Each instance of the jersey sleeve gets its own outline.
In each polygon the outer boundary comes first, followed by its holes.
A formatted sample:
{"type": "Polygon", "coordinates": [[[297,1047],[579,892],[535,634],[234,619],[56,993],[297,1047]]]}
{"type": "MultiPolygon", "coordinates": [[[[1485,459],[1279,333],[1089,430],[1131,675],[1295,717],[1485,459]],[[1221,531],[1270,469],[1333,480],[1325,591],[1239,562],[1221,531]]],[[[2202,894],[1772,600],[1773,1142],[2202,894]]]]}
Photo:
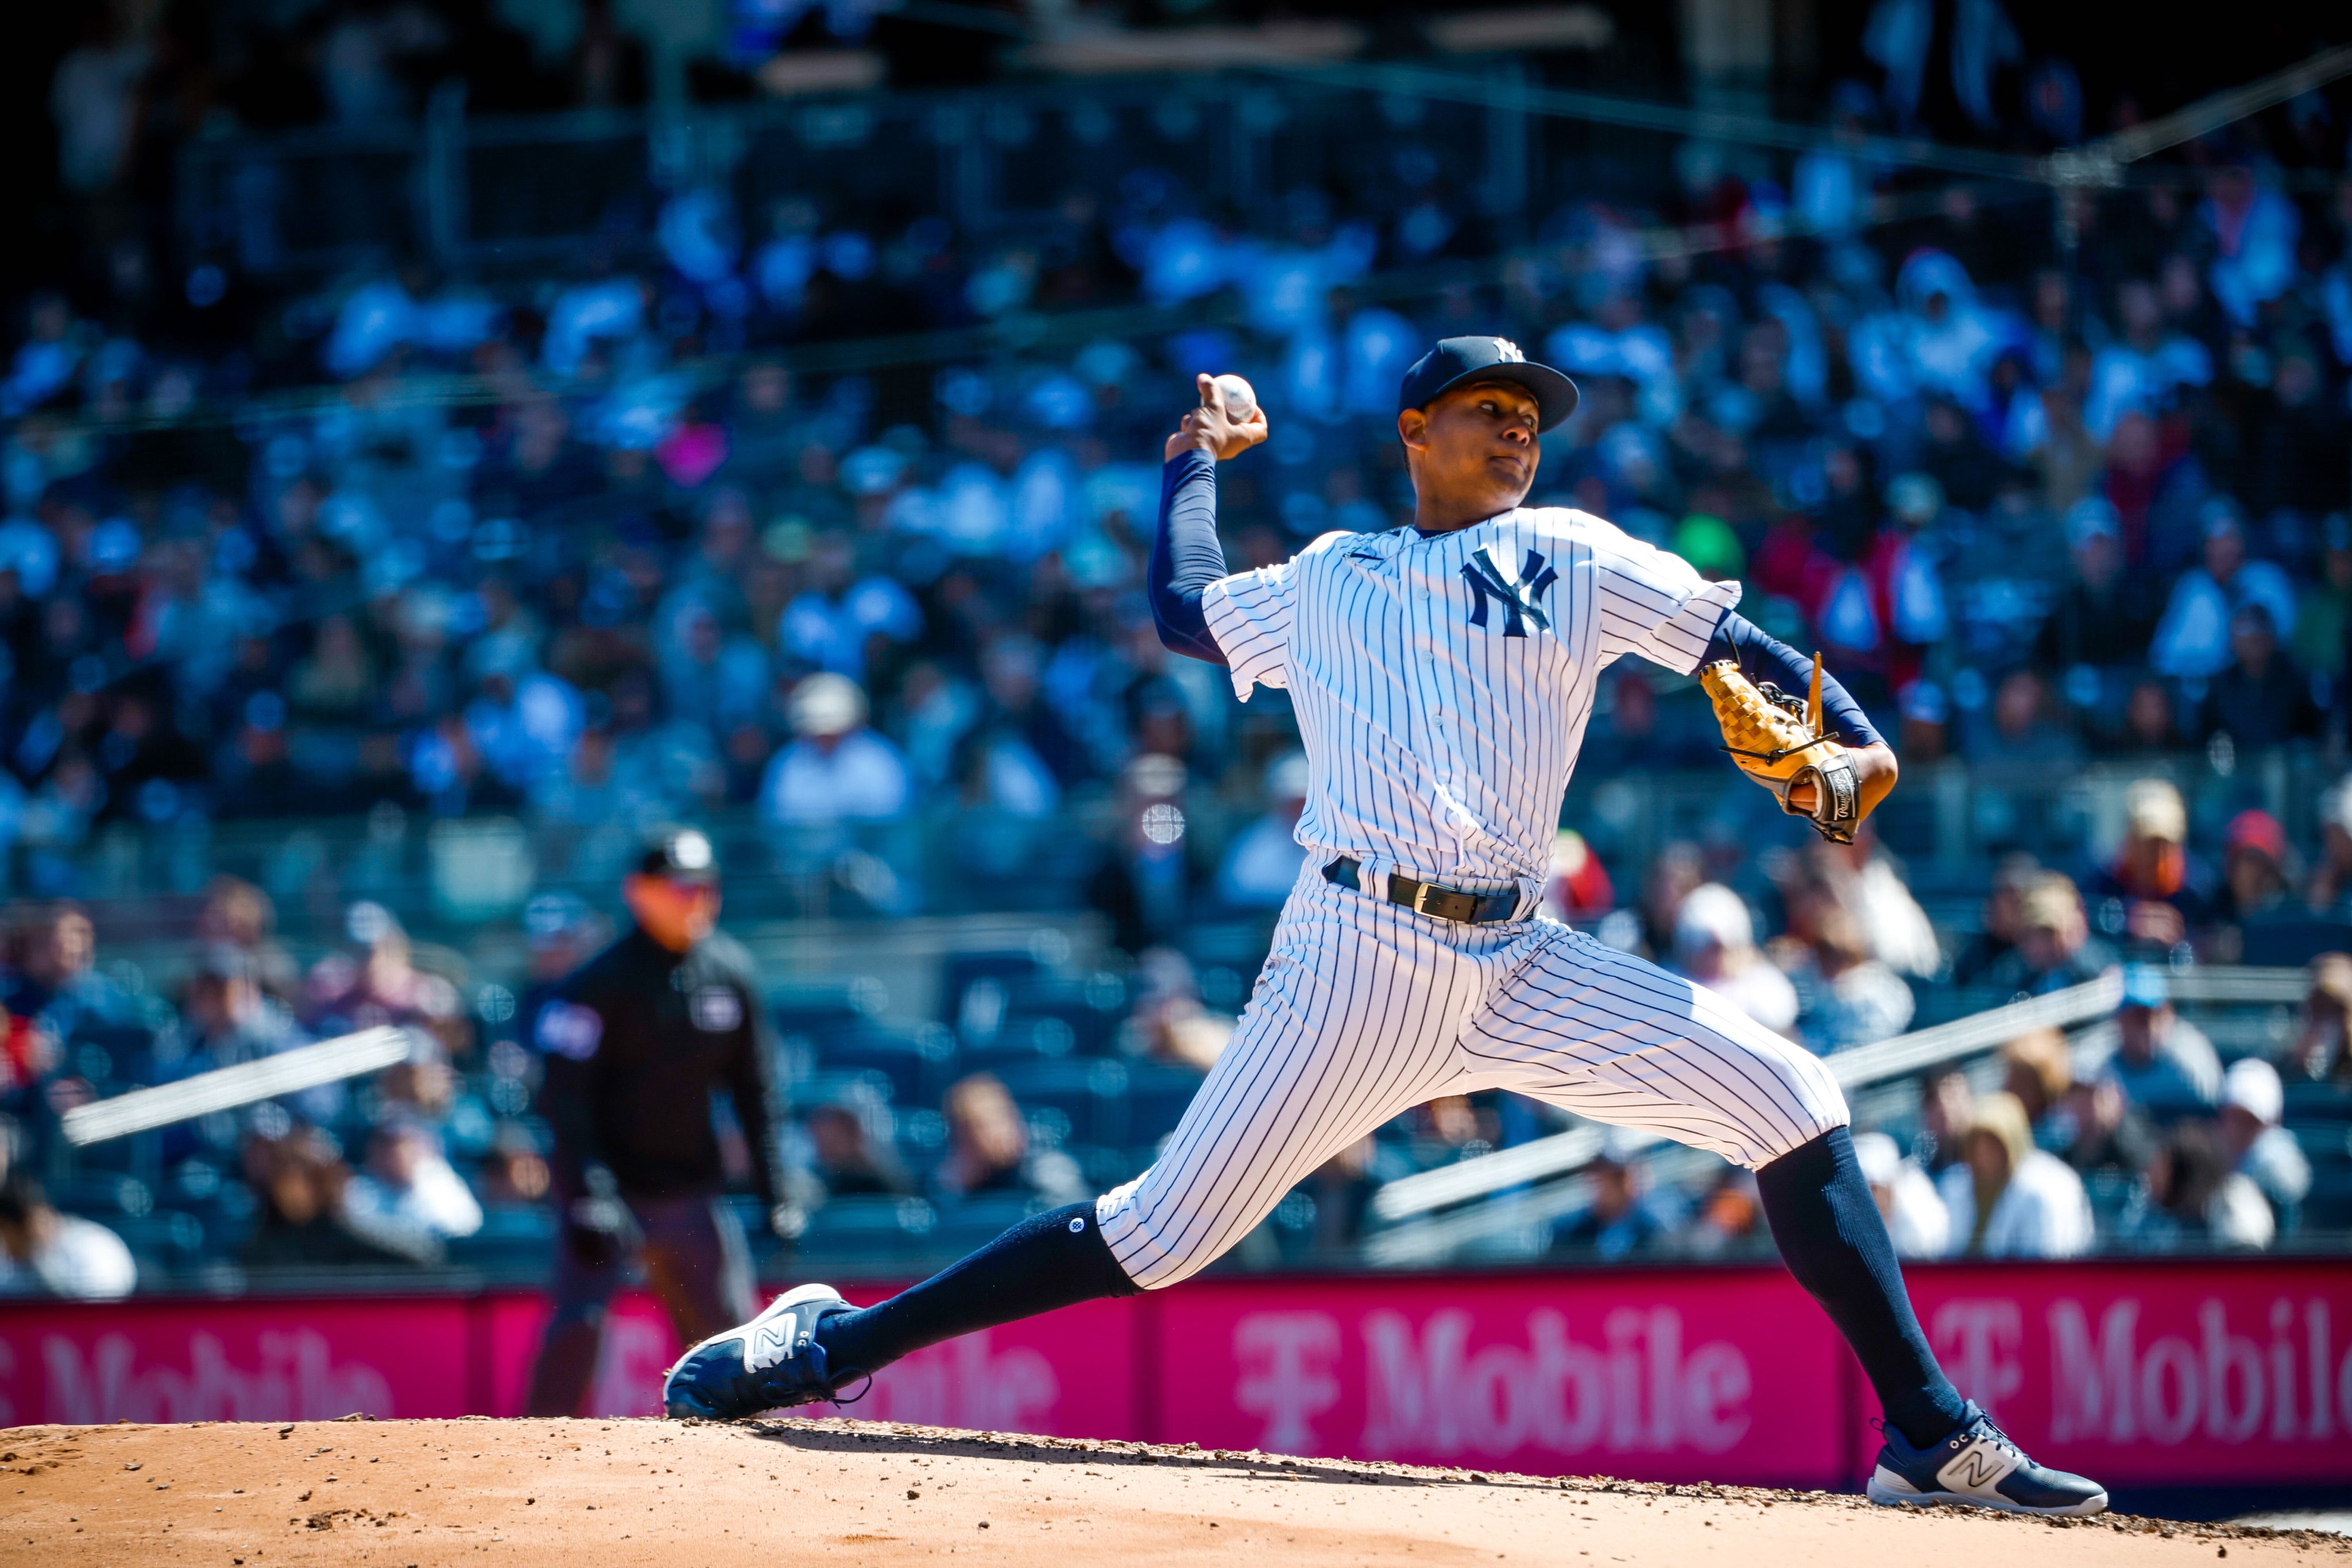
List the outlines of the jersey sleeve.
{"type": "Polygon", "coordinates": [[[1722,616],[1739,602],[1742,586],[1736,581],[1709,581],[1680,558],[1625,534],[1610,525],[1591,518],[1601,662],[1604,664],[1631,653],[1681,674],[1694,673],[1704,660],[1711,638],[1722,616]]]}
{"type": "Polygon", "coordinates": [[[1257,685],[1286,688],[1286,661],[1296,607],[1298,564],[1297,558],[1280,564],[1227,576],[1210,583],[1202,592],[1202,606],[1210,631],[1225,656],[1237,698],[1246,702],[1257,685]]]}

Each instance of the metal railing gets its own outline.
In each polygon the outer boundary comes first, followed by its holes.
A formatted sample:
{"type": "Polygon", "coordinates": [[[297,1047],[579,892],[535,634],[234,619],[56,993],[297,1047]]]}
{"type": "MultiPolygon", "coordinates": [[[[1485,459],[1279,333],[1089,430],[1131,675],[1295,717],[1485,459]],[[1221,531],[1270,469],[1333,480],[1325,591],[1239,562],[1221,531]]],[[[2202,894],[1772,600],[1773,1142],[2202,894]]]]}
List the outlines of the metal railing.
{"type": "MultiPolygon", "coordinates": [[[[1601,1155],[1606,1139],[1619,1154],[1642,1154],[1653,1182],[1678,1185],[1721,1163],[1712,1155],[1671,1145],[1661,1137],[1582,1124],[1542,1139],[1391,1182],[1373,1197],[1369,1212],[1384,1228],[1364,1241],[1365,1260],[1381,1266],[1422,1266],[1440,1262],[1575,1212],[1589,1198],[1589,1185],[1577,1175],[1601,1155]]],[[[2074,1030],[2110,1018],[2122,998],[2121,972],[2110,972],[2093,981],[1830,1056],[1826,1063],[1850,1097],[1939,1069],[1980,1062],[2011,1039],[2038,1029],[2074,1030]]],[[[2305,970],[2215,967],[2178,971],[2168,977],[2178,1003],[2286,1006],[2301,1001],[2310,983],[2305,970]]]]}

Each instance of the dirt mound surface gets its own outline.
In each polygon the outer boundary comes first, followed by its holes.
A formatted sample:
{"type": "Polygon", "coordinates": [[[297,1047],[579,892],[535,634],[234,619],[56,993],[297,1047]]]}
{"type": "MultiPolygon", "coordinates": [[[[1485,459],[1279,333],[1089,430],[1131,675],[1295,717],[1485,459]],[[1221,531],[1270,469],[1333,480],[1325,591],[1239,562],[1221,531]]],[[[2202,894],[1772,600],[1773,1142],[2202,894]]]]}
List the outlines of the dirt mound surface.
{"type": "Polygon", "coordinates": [[[640,1420],[364,1420],[316,1423],[28,1427],[0,1431],[0,1562],[67,1568],[86,1564],[355,1565],[524,1564],[560,1568],[643,1561],[674,1564],[898,1563],[953,1554],[1013,1563],[1129,1567],[1226,1559],[1297,1564],[1805,1563],[1811,1568],[1926,1561],[1971,1562],[2001,1551],[2043,1564],[2341,1562],[2352,1547],[2338,1537],[2121,1518],[2048,1522],[1969,1512],[1906,1513],[1836,1495],[1444,1470],[1179,1448],[1049,1439],[830,1419],[714,1425],[640,1420]]]}

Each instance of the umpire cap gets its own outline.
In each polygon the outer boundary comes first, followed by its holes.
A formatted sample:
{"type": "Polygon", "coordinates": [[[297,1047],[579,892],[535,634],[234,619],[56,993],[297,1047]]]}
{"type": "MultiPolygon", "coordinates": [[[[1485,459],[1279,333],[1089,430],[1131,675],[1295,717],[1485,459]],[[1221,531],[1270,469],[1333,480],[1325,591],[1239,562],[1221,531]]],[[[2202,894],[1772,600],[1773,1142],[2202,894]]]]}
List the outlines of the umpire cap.
{"type": "Polygon", "coordinates": [[[716,883],[720,874],[714,846],[709,837],[698,829],[671,825],[654,830],[647,837],[636,868],[641,874],[661,877],[674,882],[716,883]]]}
{"type": "Polygon", "coordinates": [[[1400,387],[1399,412],[1424,408],[1452,387],[1470,382],[1506,382],[1525,389],[1538,403],[1538,430],[1547,432],[1571,415],[1580,399],[1577,387],[1566,374],[1550,367],[1528,361],[1517,345],[1507,340],[1482,335],[1443,339],[1407,371],[1400,387]]]}

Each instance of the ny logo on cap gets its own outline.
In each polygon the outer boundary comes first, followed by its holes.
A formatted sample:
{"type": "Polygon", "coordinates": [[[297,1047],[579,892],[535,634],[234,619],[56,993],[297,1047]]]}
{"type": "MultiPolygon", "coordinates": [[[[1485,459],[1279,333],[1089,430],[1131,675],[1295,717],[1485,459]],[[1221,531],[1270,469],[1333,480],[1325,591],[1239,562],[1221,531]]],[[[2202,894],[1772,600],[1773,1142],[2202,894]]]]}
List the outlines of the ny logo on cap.
{"type": "Polygon", "coordinates": [[[1525,356],[1517,344],[1510,340],[1497,338],[1494,340],[1500,362],[1525,362],[1525,356]]]}

